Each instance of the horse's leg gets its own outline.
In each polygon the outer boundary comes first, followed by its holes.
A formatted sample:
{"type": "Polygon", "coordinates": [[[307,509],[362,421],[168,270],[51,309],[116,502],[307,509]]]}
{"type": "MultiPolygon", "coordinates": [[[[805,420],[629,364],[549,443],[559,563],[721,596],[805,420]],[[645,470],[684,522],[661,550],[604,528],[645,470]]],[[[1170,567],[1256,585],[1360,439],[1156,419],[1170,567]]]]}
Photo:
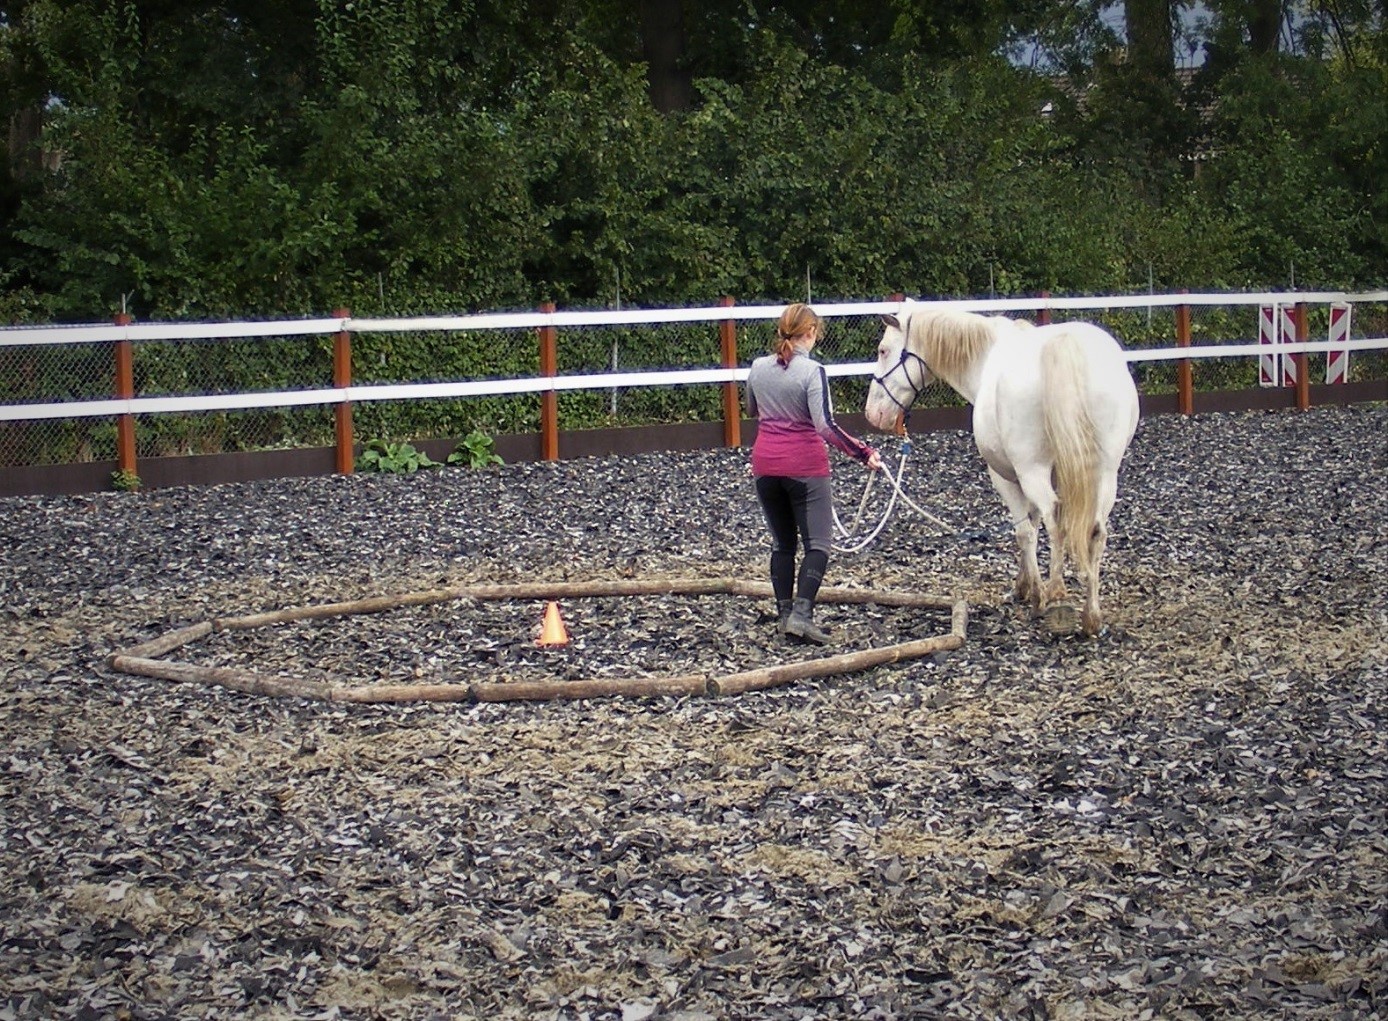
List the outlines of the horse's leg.
{"type": "Polygon", "coordinates": [[[1090,568],[1083,580],[1085,592],[1081,620],[1081,626],[1085,634],[1093,636],[1099,632],[1102,626],[1102,619],[1099,601],[1099,588],[1100,564],[1106,548],[1107,532],[1106,525],[1103,521],[1096,523],[1089,539],[1090,568]]]}
{"type": "Polygon", "coordinates": [[[1042,592],[1041,579],[1037,557],[1038,534],[1034,507],[1027,498],[1019,485],[1004,478],[989,467],[990,479],[1011,514],[1018,550],[1018,572],[1014,587],[1015,598],[1030,605],[1035,610],[1040,609],[1042,592]]]}
{"type": "Polygon", "coordinates": [[[1096,499],[1097,518],[1089,537],[1089,571],[1084,580],[1085,596],[1080,625],[1087,635],[1096,635],[1103,626],[1099,598],[1100,565],[1107,546],[1107,521],[1116,500],[1117,484],[1117,470],[1101,474],[1096,499]]]}
{"type": "Polygon", "coordinates": [[[1046,523],[1049,551],[1049,565],[1047,581],[1043,593],[1043,603],[1047,605],[1067,600],[1068,592],[1065,578],[1066,546],[1062,536],[1058,534],[1058,522],[1052,521],[1046,523]]]}
{"type": "Polygon", "coordinates": [[[1025,516],[1014,521],[1014,532],[1018,547],[1019,567],[1015,587],[1017,598],[1029,604],[1035,612],[1043,606],[1044,598],[1038,557],[1039,539],[1038,519],[1034,510],[1025,516]]]}
{"type": "Polygon", "coordinates": [[[1027,472],[1019,472],[1019,482],[1027,500],[1035,509],[1034,516],[1038,517],[1045,530],[1049,552],[1049,565],[1047,582],[1040,592],[1039,606],[1043,608],[1066,600],[1068,594],[1064,577],[1066,547],[1059,523],[1057,498],[1049,476],[1049,469],[1037,468],[1027,472]]]}
{"type": "Polygon", "coordinates": [[[1048,629],[1057,636],[1073,634],[1083,626],[1079,608],[1070,602],[1064,574],[1067,548],[1057,495],[1053,487],[1050,469],[1038,463],[1029,470],[1018,472],[1019,483],[1028,501],[1033,504],[1046,532],[1050,559],[1048,580],[1041,590],[1037,608],[1048,629]]]}

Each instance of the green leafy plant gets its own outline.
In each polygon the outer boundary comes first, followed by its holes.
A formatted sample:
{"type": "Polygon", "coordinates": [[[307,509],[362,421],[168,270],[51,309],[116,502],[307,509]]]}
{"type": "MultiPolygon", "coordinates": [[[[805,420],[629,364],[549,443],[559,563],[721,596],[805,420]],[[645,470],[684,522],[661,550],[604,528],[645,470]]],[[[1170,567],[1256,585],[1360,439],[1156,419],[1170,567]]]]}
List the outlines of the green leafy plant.
{"type": "Polygon", "coordinates": [[[433,460],[424,452],[405,442],[390,443],[380,439],[367,442],[355,463],[359,471],[397,474],[414,472],[420,469],[441,467],[442,463],[433,460]]]}
{"type": "Polygon", "coordinates": [[[503,459],[494,452],[494,440],[480,429],[475,429],[458,443],[455,449],[447,458],[447,464],[478,468],[503,463],[503,459]]]}
{"type": "Polygon", "coordinates": [[[138,492],[142,485],[142,481],[136,472],[126,469],[122,469],[112,472],[111,481],[113,489],[122,492],[138,492]]]}

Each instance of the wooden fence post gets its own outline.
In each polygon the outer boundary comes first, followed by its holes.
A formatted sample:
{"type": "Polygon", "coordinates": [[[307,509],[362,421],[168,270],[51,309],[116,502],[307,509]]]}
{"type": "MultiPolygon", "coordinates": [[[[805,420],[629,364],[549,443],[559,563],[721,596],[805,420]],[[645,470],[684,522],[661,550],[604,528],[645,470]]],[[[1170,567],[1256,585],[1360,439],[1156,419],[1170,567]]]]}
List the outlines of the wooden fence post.
{"type": "MultiPolygon", "coordinates": [[[[1309,358],[1307,352],[1297,352],[1293,357],[1296,368],[1296,405],[1299,410],[1306,410],[1310,407],[1309,390],[1309,358]]],[[[1298,302],[1294,307],[1293,319],[1295,331],[1295,341],[1299,343],[1307,342],[1309,336],[1306,303],[1298,302]]]]}
{"type": "MultiPolygon", "coordinates": [[[[137,455],[134,416],[130,414],[121,414],[117,418],[116,446],[118,470],[131,476],[137,475],[137,455]]],[[[119,399],[133,399],[135,395],[133,373],[133,343],[126,337],[115,342],[115,396],[119,399]]],[[[134,318],[125,312],[116,314],[114,321],[117,326],[129,326],[134,318]]]]}
{"type": "MultiPolygon", "coordinates": [[[[335,406],[336,473],[346,475],[354,471],[354,439],[352,403],[345,399],[335,406]]],[[[333,358],[333,384],[335,388],[348,388],[351,384],[351,333],[345,329],[341,329],[334,335],[333,358]]],[[[351,317],[348,309],[338,309],[333,312],[334,317],[344,321],[351,317]]]]}
{"type": "MultiPolygon", "coordinates": [[[[541,393],[541,452],[543,460],[554,461],[559,460],[557,391],[551,389],[541,393]]],[[[552,324],[538,328],[540,376],[557,377],[557,330],[552,324]]],[[[555,303],[547,301],[542,303],[540,311],[547,314],[556,312],[555,303]]]]}
{"type": "MultiPolygon", "coordinates": [[[[724,445],[728,447],[741,447],[741,406],[736,382],[728,381],[723,384],[724,445]]],[[[719,329],[722,366],[727,369],[736,368],[738,363],[736,323],[733,319],[720,320],[719,329]]],[[[724,296],[719,303],[725,307],[731,307],[735,300],[730,296],[724,296]]]]}
{"type": "MultiPolygon", "coordinates": [[[[1050,307],[1044,305],[1038,310],[1037,319],[1037,324],[1042,326],[1050,324],[1052,320],[1050,307]]],[[[1048,301],[1050,297],[1050,293],[1047,289],[1040,292],[1040,296],[1044,301],[1048,301]]]]}
{"type": "MultiPolygon", "coordinates": [[[[1180,359],[1177,363],[1177,390],[1178,412],[1184,415],[1193,415],[1193,377],[1191,359],[1180,359]]],[[[1187,304],[1176,305],[1176,338],[1178,347],[1187,348],[1191,346],[1191,333],[1190,310],[1187,304]]]]}

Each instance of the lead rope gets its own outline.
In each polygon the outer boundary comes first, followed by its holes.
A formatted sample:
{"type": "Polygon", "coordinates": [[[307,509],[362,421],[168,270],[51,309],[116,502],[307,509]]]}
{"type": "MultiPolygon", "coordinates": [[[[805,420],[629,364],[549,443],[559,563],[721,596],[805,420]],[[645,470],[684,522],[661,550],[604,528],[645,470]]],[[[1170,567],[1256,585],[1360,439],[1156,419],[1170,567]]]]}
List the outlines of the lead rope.
{"type": "Polygon", "coordinates": [[[899,499],[909,508],[944,531],[952,530],[951,526],[923,509],[905,493],[901,483],[908,458],[912,450],[911,442],[908,438],[903,441],[895,476],[885,466],[880,473],[886,478],[893,490],[882,516],[874,529],[863,538],[853,541],[846,541],[857,532],[878,473],[871,473],[850,528],[844,526],[836,510],[833,511],[834,525],[840,537],[833,546],[837,552],[851,554],[860,552],[874,541],[889,521],[899,499]]]}

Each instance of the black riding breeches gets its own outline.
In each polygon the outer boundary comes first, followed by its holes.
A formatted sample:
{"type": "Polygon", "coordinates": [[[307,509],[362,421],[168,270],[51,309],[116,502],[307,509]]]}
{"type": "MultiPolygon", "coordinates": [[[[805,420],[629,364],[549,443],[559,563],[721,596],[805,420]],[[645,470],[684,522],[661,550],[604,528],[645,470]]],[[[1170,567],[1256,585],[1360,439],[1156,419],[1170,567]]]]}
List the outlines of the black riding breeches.
{"type": "Polygon", "coordinates": [[[814,601],[826,569],[833,540],[832,491],[830,477],[801,478],[778,476],[761,476],[756,479],[756,489],[773,542],[771,561],[771,577],[775,597],[779,600],[791,599],[797,545],[803,541],[805,553],[798,576],[794,578],[794,595],[814,601]]]}

